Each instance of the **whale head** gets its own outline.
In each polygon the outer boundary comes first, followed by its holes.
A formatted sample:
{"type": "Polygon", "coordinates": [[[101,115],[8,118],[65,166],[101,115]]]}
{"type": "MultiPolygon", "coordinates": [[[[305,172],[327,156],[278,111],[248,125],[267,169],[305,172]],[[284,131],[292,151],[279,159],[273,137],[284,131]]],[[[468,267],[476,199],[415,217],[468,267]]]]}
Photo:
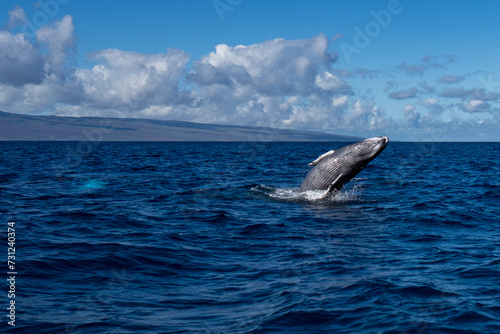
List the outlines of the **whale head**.
{"type": "Polygon", "coordinates": [[[388,137],[383,136],[366,139],[360,142],[349,145],[339,149],[327,152],[308,165],[315,166],[309,173],[301,185],[301,191],[314,190],[326,190],[330,192],[334,190],[339,190],[349,181],[365,168],[367,164],[378,156],[385,148],[389,141],[388,137]]]}
{"type": "Polygon", "coordinates": [[[380,136],[366,139],[358,143],[352,144],[352,148],[353,152],[352,152],[354,160],[358,160],[357,162],[362,164],[366,161],[365,166],[372,160],[382,152],[388,144],[389,140],[387,136],[380,136]]]}

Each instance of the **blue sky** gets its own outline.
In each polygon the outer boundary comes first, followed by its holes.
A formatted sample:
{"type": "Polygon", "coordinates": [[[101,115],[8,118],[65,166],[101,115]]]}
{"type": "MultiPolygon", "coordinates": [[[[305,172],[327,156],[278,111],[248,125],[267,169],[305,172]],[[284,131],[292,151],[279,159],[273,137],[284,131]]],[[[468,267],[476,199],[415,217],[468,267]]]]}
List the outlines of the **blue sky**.
{"type": "Polygon", "coordinates": [[[99,116],[171,119],[210,123],[264,126],[327,132],[360,136],[385,135],[398,140],[453,140],[500,141],[500,90],[498,20],[500,5],[497,1],[425,1],[421,0],[353,1],[291,1],[212,0],[156,1],[57,0],[25,1],[1,1],[0,13],[0,110],[16,113],[79,116],[99,116]]]}

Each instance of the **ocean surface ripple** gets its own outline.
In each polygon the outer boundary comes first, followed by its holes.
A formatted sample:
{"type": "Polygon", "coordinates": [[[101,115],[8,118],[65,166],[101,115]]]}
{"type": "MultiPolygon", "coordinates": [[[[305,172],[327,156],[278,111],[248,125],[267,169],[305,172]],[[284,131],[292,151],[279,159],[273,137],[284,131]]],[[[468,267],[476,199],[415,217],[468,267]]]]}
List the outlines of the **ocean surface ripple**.
{"type": "Polygon", "coordinates": [[[16,329],[24,333],[459,333],[500,333],[500,143],[390,143],[384,152],[340,192],[326,197],[320,192],[300,193],[298,189],[309,168],[306,164],[328,150],[343,147],[345,143],[264,143],[259,141],[244,143],[1,142],[0,156],[0,216],[6,238],[7,222],[16,222],[16,264],[17,268],[16,329]]]}

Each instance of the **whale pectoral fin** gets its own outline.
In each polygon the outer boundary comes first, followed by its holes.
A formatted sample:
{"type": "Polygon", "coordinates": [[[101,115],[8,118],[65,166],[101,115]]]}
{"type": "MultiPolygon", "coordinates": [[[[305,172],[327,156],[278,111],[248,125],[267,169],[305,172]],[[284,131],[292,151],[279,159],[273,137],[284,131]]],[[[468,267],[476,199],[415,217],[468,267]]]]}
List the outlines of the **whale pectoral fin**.
{"type": "Polygon", "coordinates": [[[309,166],[313,166],[317,165],[320,161],[329,156],[335,152],[334,150],[331,150],[321,155],[315,160],[308,164],[309,166]]]}
{"type": "Polygon", "coordinates": [[[331,193],[333,191],[341,188],[343,186],[338,187],[338,183],[341,178],[343,174],[342,172],[329,187],[327,191],[327,193],[331,193]]]}

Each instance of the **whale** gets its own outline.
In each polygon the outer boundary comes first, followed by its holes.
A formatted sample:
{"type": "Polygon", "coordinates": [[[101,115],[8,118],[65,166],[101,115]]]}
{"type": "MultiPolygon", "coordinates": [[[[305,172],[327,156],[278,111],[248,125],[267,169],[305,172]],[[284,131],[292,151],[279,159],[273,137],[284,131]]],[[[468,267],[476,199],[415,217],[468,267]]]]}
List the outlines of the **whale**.
{"type": "Polygon", "coordinates": [[[301,184],[300,191],[319,190],[325,190],[328,194],[339,190],[367,166],[367,164],[377,157],[385,148],[389,142],[388,136],[381,136],[371,138],[334,150],[329,151],[323,154],[309,164],[314,167],[308,174],[301,184]]]}

